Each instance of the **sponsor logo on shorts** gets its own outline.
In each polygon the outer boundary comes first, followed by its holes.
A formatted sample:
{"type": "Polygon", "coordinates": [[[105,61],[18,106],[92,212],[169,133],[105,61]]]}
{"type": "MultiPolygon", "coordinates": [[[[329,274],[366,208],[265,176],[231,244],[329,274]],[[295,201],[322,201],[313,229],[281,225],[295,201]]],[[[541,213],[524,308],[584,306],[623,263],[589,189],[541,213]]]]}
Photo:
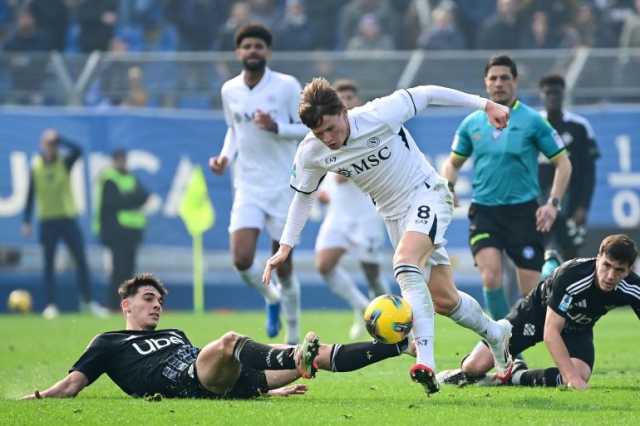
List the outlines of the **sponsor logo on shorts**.
{"type": "Polygon", "coordinates": [[[526,336],[533,336],[535,335],[535,331],[536,329],[534,324],[530,323],[526,323],[524,326],[523,331],[523,335],[526,336]]]}
{"type": "Polygon", "coordinates": [[[535,251],[533,247],[529,246],[525,246],[522,251],[522,254],[524,258],[529,260],[533,258],[535,255],[535,251]]]}

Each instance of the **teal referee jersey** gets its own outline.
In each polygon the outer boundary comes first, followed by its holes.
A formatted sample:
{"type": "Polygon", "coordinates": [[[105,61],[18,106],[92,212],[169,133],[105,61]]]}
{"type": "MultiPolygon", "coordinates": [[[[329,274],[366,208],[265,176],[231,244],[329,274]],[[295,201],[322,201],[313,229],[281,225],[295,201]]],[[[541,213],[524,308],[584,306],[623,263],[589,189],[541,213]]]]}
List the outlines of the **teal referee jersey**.
{"type": "Polygon", "coordinates": [[[487,115],[484,111],[477,111],[467,116],[457,130],[452,146],[453,153],[464,158],[473,157],[474,169],[472,202],[489,206],[517,204],[531,201],[539,197],[540,191],[538,180],[538,156],[540,151],[550,160],[566,151],[563,141],[549,123],[535,110],[517,100],[511,110],[508,127],[500,131],[489,123],[487,115]]]}

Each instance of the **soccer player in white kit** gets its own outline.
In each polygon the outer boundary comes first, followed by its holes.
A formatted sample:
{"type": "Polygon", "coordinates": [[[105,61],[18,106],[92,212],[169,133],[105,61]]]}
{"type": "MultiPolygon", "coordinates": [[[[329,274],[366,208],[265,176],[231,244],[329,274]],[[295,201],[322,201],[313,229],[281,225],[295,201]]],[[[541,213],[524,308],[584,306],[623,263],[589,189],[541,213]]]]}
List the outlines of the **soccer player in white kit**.
{"type": "Polygon", "coordinates": [[[280,330],[279,314],[281,301],[286,325],[285,343],[295,344],[299,341],[300,285],[292,270],[291,256],[279,265],[277,276],[278,286],[265,287],[261,283],[260,270],[253,265],[259,233],[265,228],[273,242],[271,247],[275,253],[285,223],[288,206],[293,192],[289,187],[289,171],[298,143],[309,130],[300,122],[297,110],[301,89],[299,82],[292,76],[270,70],[266,65],[271,53],[272,35],[268,29],[260,25],[251,24],[239,29],[236,35],[236,55],[243,65],[243,71],[237,76],[227,81],[221,90],[225,120],[228,127],[223,148],[219,155],[208,160],[214,173],[222,174],[229,163],[235,156],[234,179],[234,198],[229,227],[231,251],[234,265],[245,283],[256,289],[264,296],[267,307],[267,335],[274,338],[280,330]]]}
{"type": "MultiPolygon", "coordinates": [[[[339,263],[342,257],[350,250],[356,253],[368,284],[370,298],[391,292],[381,273],[381,252],[385,241],[383,221],[374,206],[370,197],[342,175],[330,172],[319,190],[318,198],[321,202],[328,203],[327,211],[316,240],[316,268],[332,291],[350,305],[354,314],[354,321],[349,333],[351,339],[355,339],[365,331],[363,313],[370,300],[358,288],[354,280],[339,263]]],[[[357,84],[350,80],[337,80],[333,85],[341,100],[347,109],[361,105],[363,101],[359,98],[357,84]]]]}
{"type": "Polygon", "coordinates": [[[347,177],[373,198],[378,211],[383,217],[394,248],[394,274],[403,296],[413,308],[413,331],[417,354],[416,364],[410,370],[411,378],[424,386],[427,394],[437,392],[439,387],[435,377],[434,344],[434,311],[450,318],[460,325],[476,332],[488,342],[495,360],[498,380],[506,380],[510,376],[512,361],[507,349],[512,327],[506,320],[494,321],[485,314],[476,300],[455,288],[445,244],[444,234],[453,214],[453,197],[445,181],[427,161],[402,124],[432,104],[471,107],[485,110],[491,123],[499,129],[506,127],[509,115],[509,109],[486,99],[439,86],[420,86],[396,92],[347,111],[334,90],[326,80],[318,77],[305,86],[299,110],[301,121],[312,130],[298,147],[291,178],[291,185],[297,191],[292,201],[278,251],[267,262],[262,281],[268,285],[273,270],[284,262],[295,244],[306,221],[313,200],[310,194],[314,192],[328,171],[337,172],[347,177]]]}

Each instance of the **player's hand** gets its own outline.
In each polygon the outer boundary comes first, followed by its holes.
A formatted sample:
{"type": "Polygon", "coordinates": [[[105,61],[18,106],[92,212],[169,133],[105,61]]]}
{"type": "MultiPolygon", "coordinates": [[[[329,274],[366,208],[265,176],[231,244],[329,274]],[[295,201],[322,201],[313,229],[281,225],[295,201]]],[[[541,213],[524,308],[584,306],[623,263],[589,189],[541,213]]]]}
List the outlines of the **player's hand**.
{"type": "Polygon", "coordinates": [[[580,226],[585,225],[587,213],[585,208],[583,207],[578,207],[575,211],[573,216],[572,218],[576,225],[580,226]]]}
{"type": "Polygon", "coordinates": [[[297,384],[278,388],[268,391],[268,396],[281,396],[286,397],[290,395],[301,395],[306,393],[308,389],[307,385],[301,384],[297,384]]]}
{"type": "Polygon", "coordinates": [[[21,227],[21,231],[22,235],[26,238],[30,237],[32,233],[32,228],[30,224],[24,223],[23,223],[21,227]]]}
{"type": "Polygon", "coordinates": [[[568,380],[567,387],[571,389],[574,389],[579,391],[586,390],[589,386],[590,385],[581,378],[583,377],[578,376],[576,377],[568,380]]]}
{"type": "Polygon", "coordinates": [[[542,232],[549,232],[556,218],[558,212],[556,208],[550,204],[546,204],[539,207],[536,212],[536,227],[537,231],[542,232]]]}
{"type": "Polygon", "coordinates": [[[277,124],[268,113],[264,112],[259,109],[257,109],[254,116],[254,122],[257,126],[263,130],[275,133],[279,132],[278,131],[278,126],[277,124]]]}
{"type": "Polygon", "coordinates": [[[498,129],[502,129],[507,127],[510,113],[510,109],[503,105],[494,102],[490,100],[488,100],[485,107],[486,112],[491,125],[498,129]]]}
{"type": "Polygon", "coordinates": [[[32,400],[37,399],[34,393],[23,396],[23,397],[20,398],[20,400],[32,400]]]}
{"type": "Polygon", "coordinates": [[[285,244],[280,244],[278,251],[270,258],[267,260],[262,279],[265,286],[268,286],[271,281],[271,276],[274,269],[276,269],[286,261],[290,254],[292,247],[285,244]]]}
{"type": "Polygon", "coordinates": [[[218,156],[214,157],[209,157],[209,166],[213,173],[217,175],[222,175],[230,160],[225,156],[218,156]]]}

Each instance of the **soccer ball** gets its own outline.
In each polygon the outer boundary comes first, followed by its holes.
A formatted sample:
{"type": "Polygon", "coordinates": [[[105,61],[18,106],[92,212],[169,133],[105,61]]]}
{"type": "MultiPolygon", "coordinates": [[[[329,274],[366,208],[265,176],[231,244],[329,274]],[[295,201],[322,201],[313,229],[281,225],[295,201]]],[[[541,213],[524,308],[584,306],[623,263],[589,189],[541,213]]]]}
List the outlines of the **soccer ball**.
{"type": "Polygon", "coordinates": [[[413,317],[411,307],[403,298],[393,295],[381,295],[372,300],[365,311],[364,318],[367,330],[372,337],[381,343],[390,344],[394,344],[403,340],[411,330],[413,317]]]}
{"type": "Polygon", "coordinates": [[[7,303],[8,309],[13,312],[23,313],[27,313],[31,311],[32,307],[32,299],[30,294],[27,290],[18,289],[12,291],[9,296],[7,303]]]}

